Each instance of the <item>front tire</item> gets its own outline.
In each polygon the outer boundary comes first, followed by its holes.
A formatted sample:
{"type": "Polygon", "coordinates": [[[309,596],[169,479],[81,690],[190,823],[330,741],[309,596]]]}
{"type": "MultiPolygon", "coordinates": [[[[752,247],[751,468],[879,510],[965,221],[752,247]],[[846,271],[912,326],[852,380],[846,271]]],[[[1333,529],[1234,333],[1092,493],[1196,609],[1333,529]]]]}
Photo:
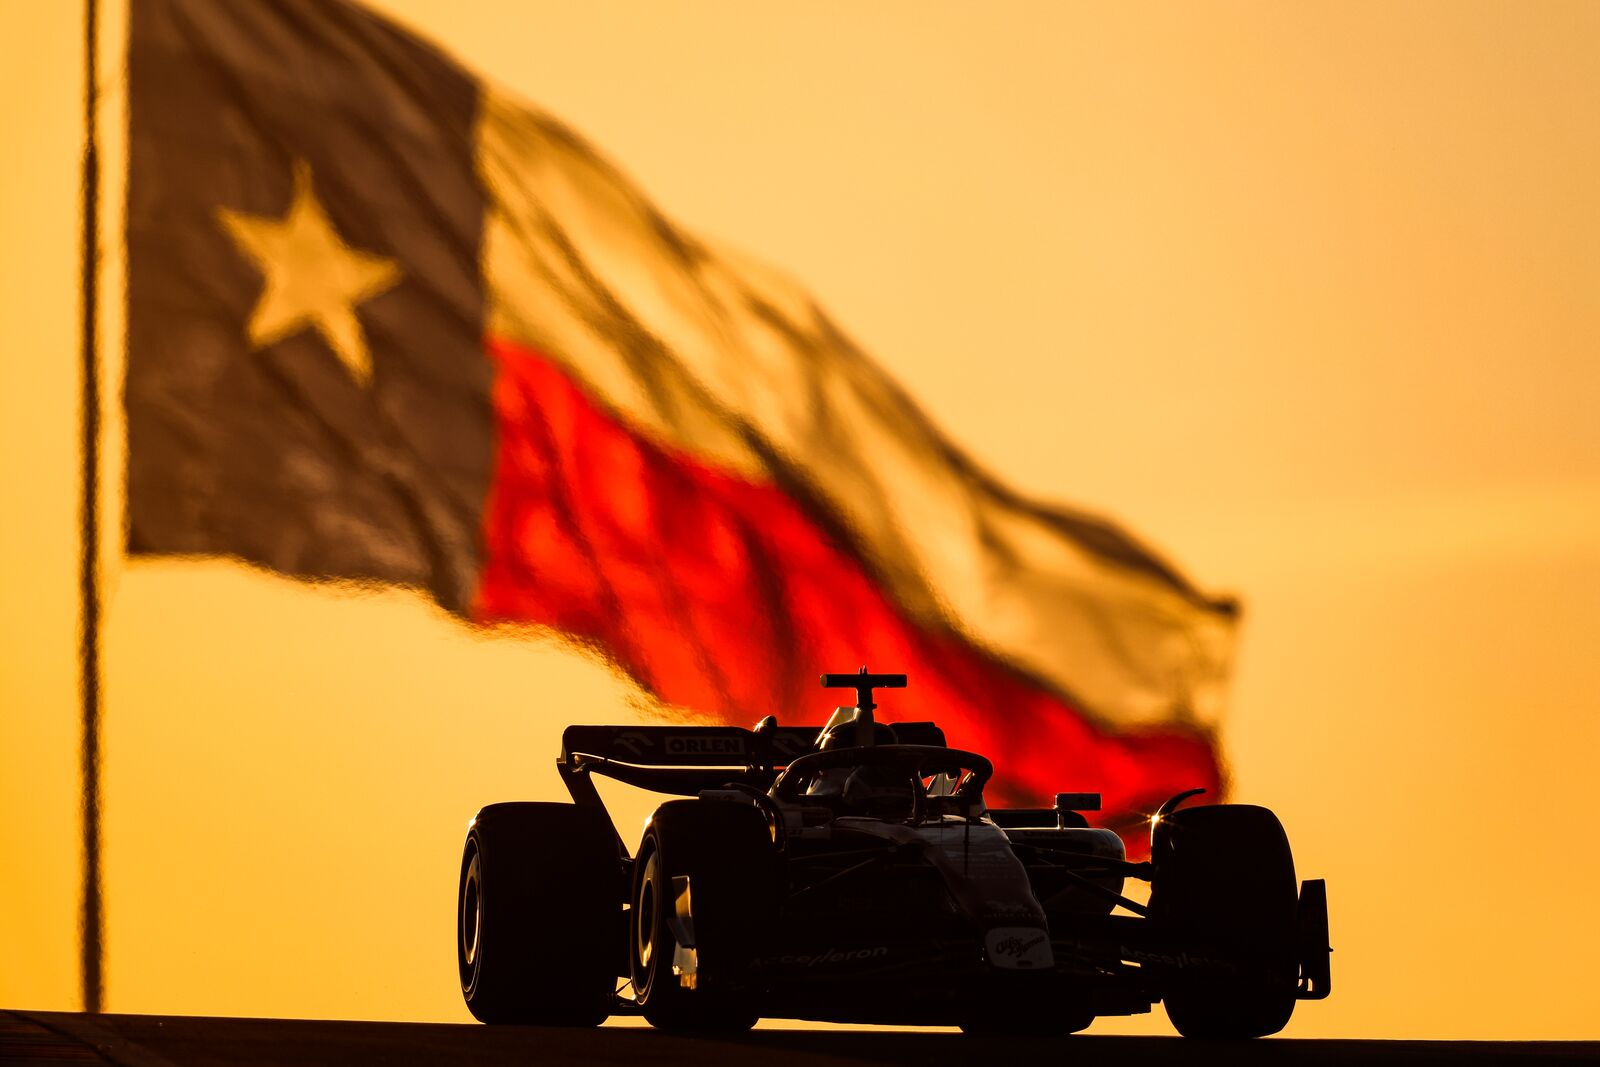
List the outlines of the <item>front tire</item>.
{"type": "Polygon", "coordinates": [[[618,841],[604,810],[557,803],[504,803],[482,808],[469,828],[463,854],[458,894],[456,943],[461,987],[469,1011],[482,1023],[594,1027],[608,1018],[615,995],[622,882],[618,841]]]}
{"type": "Polygon", "coordinates": [[[1224,957],[1247,961],[1251,971],[1234,976],[1170,971],[1162,976],[1164,1009],[1175,1028],[1186,1038],[1252,1038],[1276,1033],[1286,1025],[1295,1007],[1298,972],[1296,948],[1298,895],[1291,849],[1280,822],[1269,809],[1248,805],[1217,805],[1176,811],[1163,817],[1156,827],[1152,847],[1151,921],[1163,924],[1187,942],[1205,945],[1224,957]]]}
{"type": "Polygon", "coordinates": [[[776,862],[767,822],[754,807],[729,802],[682,800],[664,803],[651,818],[636,860],[630,928],[631,975],[640,1009],[652,1026],[666,1030],[734,1032],[749,1029],[758,1020],[759,1004],[750,976],[775,903],[776,862]],[[688,876],[697,964],[692,988],[673,969],[679,944],[673,932],[676,909],[675,878],[688,876]]]}

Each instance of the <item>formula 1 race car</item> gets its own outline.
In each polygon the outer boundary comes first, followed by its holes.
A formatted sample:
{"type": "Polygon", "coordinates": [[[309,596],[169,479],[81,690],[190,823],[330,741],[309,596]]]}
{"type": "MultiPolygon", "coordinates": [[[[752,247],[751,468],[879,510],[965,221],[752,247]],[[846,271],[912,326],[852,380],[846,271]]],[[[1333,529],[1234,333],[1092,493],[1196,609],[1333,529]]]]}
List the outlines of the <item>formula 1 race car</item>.
{"type": "Polygon", "coordinates": [[[1153,816],[1151,860],[1131,863],[1116,833],[1089,826],[1082,812],[1099,809],[1096,794],[1061,793],[1051,809],[989,809],[982,794],[993,768],[984,756],[948,747],[934,723],[876,721],[874,690],[905,687],[905,675],[860,674],[824,675],[823,686],[855,689],[858,701],[821,727],[780,727],[770,715],[755,727],[571,726],[557,765],[575,803],[494,803],[470,824],[461,866],[456,946],[462,991],[471,1014],[485,1023],[594,1025],[615,1014],[640,1013],[657,1028],[739,1031],[762,1017],[909,1025],[957,1025],[967,1031],[1065,1033],[1083,1030],[1096,1016],[1143,1013],[1160,1000],[1177,1031],[1189,1037],[1255,1037],[1282,1030],[1298,1000],[1327,997],[1330,979],[1325,885],[1318,879],[1297,886],[1289,843],[1277,818],[1264,808],[1239,804],[1178,808],[1200,789],[1177,794],[1153,816]],[[678,798],[659,805],[630,856],[592,781],[596,774],[678,798]],[[1150,882],[1148,904],[1122,894],[1128,877],[1150,882]]]}

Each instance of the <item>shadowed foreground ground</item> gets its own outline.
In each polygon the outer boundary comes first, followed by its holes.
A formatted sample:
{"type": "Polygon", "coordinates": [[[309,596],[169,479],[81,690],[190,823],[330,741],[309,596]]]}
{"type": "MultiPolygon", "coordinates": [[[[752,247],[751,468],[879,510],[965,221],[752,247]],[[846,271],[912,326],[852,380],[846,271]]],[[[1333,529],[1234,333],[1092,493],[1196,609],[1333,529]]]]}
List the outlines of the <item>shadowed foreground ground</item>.
{"type": "Polygon", "coordinates": [[[825,1065],[902,1065],[1058,1062],[1069,1048],[1074,1065],[1194,1064],[1198,1052],[1208,1061],[1235,1064],[1425,1064],[1555,1062],[1600,1062],[1600,1042],[1423,1042],[1267,1040],[1210,1047],[1176,1038],[1085,1036],[1051,1040],[974,1038],[952,1033],[759,1031],[734,1038],[698,1038],[667,1035],[646,1029],[567,1030],[466,1025],[111,1015],[92,1017],[74,1013],[0,1012],[0,1064],[15,1067],[37,1064],[110,1064],[119,1067],[169,1067],[385,1064],[408,1067],[515,1063],[711,1067],[761,1062],[764,1067],[818,1067],[825,1065]]]}

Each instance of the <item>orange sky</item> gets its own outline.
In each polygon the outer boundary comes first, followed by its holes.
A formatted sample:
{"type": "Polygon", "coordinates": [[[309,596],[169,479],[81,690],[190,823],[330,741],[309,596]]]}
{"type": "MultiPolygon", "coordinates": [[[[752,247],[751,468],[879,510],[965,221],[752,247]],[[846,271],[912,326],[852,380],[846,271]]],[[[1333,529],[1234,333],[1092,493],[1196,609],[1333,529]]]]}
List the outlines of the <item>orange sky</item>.
{"type": "MultiPolygon", "coordinates": [[[[1026,491],[1108,512],[1164,548],[1205,588],[1238,592],[1247,609],[1226,741],[1239,799],[1272,805],[1287,823],[1303,875],[1329,878],[1335,947],[1335,998],[1299,1010],[1289,1035],[1596,1038],[1588,972],[1600,936],[1584,905],[1600,895],[1600,868],[1584,820],[1600,737],[1600,128],[1600,7],[1585,3],[1070,5],[473,4],[396,0],[375,5],[585,133],[682,224],[787,269],[978,458],[1026,491]]],[[[640,699],[600,665],[544,640],[475,636],[412,594],[317,591],[228,564],[126,564],[108,553],[106,756],[110,1009],[464,1020],[450,957],[450,917],[464,821],[484,802],[558,796],[552,765],[559,724],[641,715],[640,699]]],[[[0,744],[0,1005],[66,1009],[76,1001],[76,170],[80,79],[77,5],[8,5],[0,15],[0,106],[8,160],[0,185],[0,744]]],[[[1160,1013],[1097,1030],[1170,1032],[1160,1013]]],[[[120,145],[116,98],[107,102],[108,147],[120,145]]],[[[122,16],[108,11],[106,73],[122,16]]]]}

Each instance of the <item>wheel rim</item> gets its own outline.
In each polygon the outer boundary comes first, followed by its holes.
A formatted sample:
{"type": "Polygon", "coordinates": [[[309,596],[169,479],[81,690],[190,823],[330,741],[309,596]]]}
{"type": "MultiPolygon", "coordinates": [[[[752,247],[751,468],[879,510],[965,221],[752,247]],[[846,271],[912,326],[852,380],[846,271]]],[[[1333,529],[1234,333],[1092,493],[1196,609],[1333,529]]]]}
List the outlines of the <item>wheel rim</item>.
{"type": "Polygon", "coordinates": [[[464,988],[470,990],[474,984],[481,946],[483,913],[482,896],[481,856],[475,846],[471,851],[463,878],[458,926],[458,950],[464,988]]]}
{"type": "Polygon", "coordinates": [[[647,995],[650,984],[651,966],[655,953],[659,921],[656,884],[659,870],[658,853],[652,851],[645,862],[634,906],[634,950],[637,963],[636,988],[636,993],[641,997],[647,995]]]}

